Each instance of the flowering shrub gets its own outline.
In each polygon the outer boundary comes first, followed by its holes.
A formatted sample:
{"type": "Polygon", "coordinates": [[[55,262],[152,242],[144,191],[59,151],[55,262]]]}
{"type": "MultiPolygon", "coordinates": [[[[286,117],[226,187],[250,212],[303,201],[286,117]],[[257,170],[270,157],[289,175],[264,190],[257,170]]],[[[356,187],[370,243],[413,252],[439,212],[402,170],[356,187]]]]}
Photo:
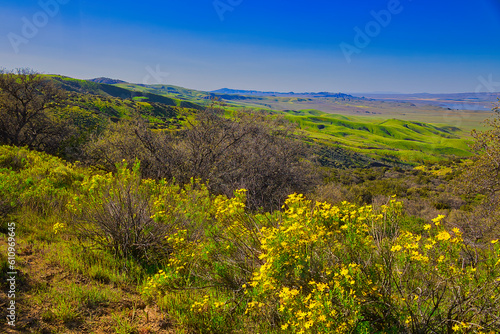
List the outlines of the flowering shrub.
{"type": "Polygon", "coordinates": [[[393,199],[376,211],[372,206],[358,206],[345,202],[337,206],[307,200],[303,195],[295,194],[289,196],[281,212],[258,214],[245,213],[245,190],[239,190],[232,199],[220,196],[213,199],[205,219],[210,222],[198,226],[202,230],[181,229],[166,238],[174,249],[165,269],[149,279],[144,289],[145,294],[152,295],[158,292],[181,288],[180,281],[184,288],[206,288],[212,291],[232,291],[233,298],[212,297],[209,293],[192,299],[189,316],[207,319],[219,313],[248,319],[237,324],[252,323],[254,330],[263,324],[270,324],[280,331],[295,333],[333,332],[338,333],[409,332],[486,332],[499,330],[500,248],[498,243],[492,243],[488,248],[476,249],[463,243],[460,229],[447,230],[442,226],[443,215],[424,226],[422,235],[403,229],[402,204],[393,199]]]}
{"type": "Polygon", "coordinates": [[[373,249],[373,237],[370,233],[371,227],[384,219],[384,215],[374,212],[371,206],[360,207],[344,202],[339,206],[332,206],[326,203],[317,203],[313,206],[301,195],[294,194],[287,199],[279,226],[262,229],[262,252],[260,256],[265,262],[254,275],[249,285],[245,286],[252,300],[248,305],[247,312],[257,317],[265,314],[269,317],[280,319],[281,328],[297,332],[315,332],[333,330],[340,332],[349,332],[358,327],[362,328],[367,326],[359,324],[363,321],[363,307],[366,291],[372,293],[373,285],[363,272],[365,259],[369,259],[373,249]]]}
{"type": "Polygon", "coordinates": [[[87,239],[102,248],[111,251],[120,258],[133,258],[150,263],[163,260],[167,255],[169,250],[163,238],[163,234],[171,232],[172,225],[155,221],[151,203],[153,199],[162,196],[162,183],[149,180],[141,180],[139,173],[140,164],[137,162],[130,171],[125,162],[117,167],[117,172],[113,174],[87,176],[79,185],[79,189],[67,205],[68,210],[73,214],[73,227],[80,238],[87,239]]]}
{"type": "Polygon", "coordinates": [[[44,153],[30,151],[26,148],[22,148],[5,146],[0,146],[0,202],[4,201],[9,207],[14,208],[23,206],[28,207],[42,214],[46,215],[57,209],[63,208],[69,196],[74,183],[84,178],[73,164],[66,163],[60,159],[44,153]]]}
{"type": "MultiPolygon", "coordinates": [[[[208,192],[205,186],[201,186],[200,191],[204,193],[205,197],[201,196],[196,198],[205,200],[186,207],[182,211],[186,219],[178,221],[175,225],[175,231],[165,237],[172,250],[167,266],[159,273],[151,278],[145,288],[145,293],[150,295],[154,292],[198,286],[216,286],[232,290],[241,290],[241,284],[247,280],[259,262],[257,255],[258,236],[253,228],[253,221],[249,221],[244,213],[246,196],[244,190],[236,190],[234,198],[229,199],[224,196],[215,197],[211,203],[209,199],[208,192]]],[[[165,221],[172,218],[171,212],[163,211],[163,201],[159,200],[156,207],[161,209],[155,213],[154,217],[159,221],[165,221]]],[[[179,192],[184,197],[193,197],[194,190],[191,185],[179,192]]],[[[176,203],[190,203],[182,200],[176,203]]]]}

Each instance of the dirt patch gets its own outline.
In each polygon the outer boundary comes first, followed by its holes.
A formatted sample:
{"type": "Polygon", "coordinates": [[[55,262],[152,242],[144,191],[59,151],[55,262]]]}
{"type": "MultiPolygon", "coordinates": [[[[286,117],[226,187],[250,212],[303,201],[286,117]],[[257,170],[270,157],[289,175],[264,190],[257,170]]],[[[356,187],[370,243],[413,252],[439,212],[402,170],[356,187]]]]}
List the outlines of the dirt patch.
{"type": "MultiPolygon", "coordinates": [[[[155,333],[168,334],[175,332],[172,321],[156,306],[147,306],[136,291],[135,286],[116,286],[112,284],[99,284],[88,277],[70,272],[58,265],[48,261],[46,255],[49,250],[39,249],[34,250],[31,245],[24,245],[19,241],[17,249],[18,257],[16,263],[18,274],[16,278],[16,327],[9,326],[6,321],[7,310],[10,300],[7,295],[8,289],[6,272],[2,273],[0,297],[0,333],[16,333],[93,333],[98,334],[124,332],[143,334],[155,333]],[[121,297],[116,301],[89,306],[78,310],[79,314],[76,319],[64,322],[54,316],[54,302],[51,294],[45,299],[40,300],[40,291],[54,291],[63,296],[65,287],[70,285],[77,286],[83,289],[98,286],[106,288],[121,297]]],[[[2,235],[0,239],[0,252],[5,253],[7,247],[6,238],[2,235]]]]}

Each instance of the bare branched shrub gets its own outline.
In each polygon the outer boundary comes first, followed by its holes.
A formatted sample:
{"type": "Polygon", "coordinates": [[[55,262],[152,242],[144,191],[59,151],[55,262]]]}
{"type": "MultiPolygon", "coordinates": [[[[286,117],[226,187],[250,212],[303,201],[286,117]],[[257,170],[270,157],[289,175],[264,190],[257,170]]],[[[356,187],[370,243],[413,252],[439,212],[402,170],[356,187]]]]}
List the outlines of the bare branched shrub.
{"type": "Polygon", "coordinates": [[[103,179],[95,178],[87,181],[87,194],[78,199],[77,215],[75,217],[75,227],[79,238],[89,239],[102,248],[110,250],[117,256],[124,258],[131,257],[148,262],[164,259],[168,253],[168,248],[165,241],[165,235],[170,232],[169,225],[157,223],[153,218],[152,203],[150,203],[151,191],[147,183],[142,182],[137,173],[138,167],[131,173],[123,166],[119,168],[116,176],[108,176],[103,179]]]}
{"type": "Polygon", "coordinates": [[[474,206],[473,210],[470,214],[462,216],[456,223],[471,234],[466,235],[472,240],[483,239],[497,239],[500,235],[500,116],[500,109],[497,107],[493,109],[497,114],[497,118],[491,120],[487,120],[486,123],[492,129],[481,132],[473,131],[473,136],[475,140],[474,149],[477,153],[470,165],[465,165],[462,174],[455,183],[456,190],[474,206]]]}
{"type": "Polygon", "coordinates": [[[410,199],[404,199],[404,210],[407,215],[411,216],[420,217],[426,221],[430,221],[434,218],[440,214],[446,214],[446,211],[437,209],[429,199],[425,198],[414,198],[410,199]]]}
{"type": "Polygon", "coordinates": [[[57,118],[54,113],[55,109],[65,98],[65,92],[58,88],[55,84],[31,69],[19,69],[15,71],[0,70],[0,143],[18,146],[26,146],[32,149],[41,150],[56,154],[60,149],[61,144],[69,137],[71,129],[68,121],[63,121],[57,118]]]}
{"type": "Polygon", "coordinates": [[[187,184],[192,177],[207,182],[212,193],[230,196],[237,189],[244,188],[248,190],[248,205],[252,208],[274,209],[280,207],[287,195],[294,192],[306,192],[317,183],[307,148],[295,135],[293,126],[281,119],[269,119],[257,114],[239,113],[232,118],[222,117],[219,113],[209,109],[197,115],[187,128],[175,132],[163,131],[152,131],[142,119],[114,126],[104,135],[89,145],[90,154],[97,158],[93,162],[109,168],[116,162],[138,158],[142,161],[142,173],[143,177],[174,179],[181,184],[187,184]]]}
{"type": "Polygon", "coordinates": [[[314,200],[321,202],[326,202],[334,204],[338,204],[343,201],[354,202],[355,198],[348,187],[343,185],[340,183],[336,183],[332,182],[332,183],[325,184],[317,186],[314,193],[314,200]]]}
{"type": "MultiPolygon", "coordinates": [[[[154,169],[158,163],[148,151],[144,149],[141,142],[134,132],[141,127],[146,126],[142,120],[137,119],[135,120],[124,120],[117,123],[111,123],[105,131],[99,136],[95,135],[85,146],[84,153],[84,160],[90,165],[109,171],[116,172],[116,164],[125,160],[131,166],[138,158],[141,162],[141,167],[142,171],[150,171],[154,169]],[[152,162],[155,167],[151,166],[152,162]]],[[[144,175],[142,176],[152,177],[152,175],[144,175]]]]}

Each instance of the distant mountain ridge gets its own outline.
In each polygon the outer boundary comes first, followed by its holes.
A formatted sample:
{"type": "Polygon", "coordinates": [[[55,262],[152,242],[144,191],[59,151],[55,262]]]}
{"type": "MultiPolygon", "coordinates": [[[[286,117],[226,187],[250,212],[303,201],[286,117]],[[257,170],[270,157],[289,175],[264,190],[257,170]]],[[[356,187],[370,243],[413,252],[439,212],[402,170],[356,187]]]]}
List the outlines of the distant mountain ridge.
{"type": "Polygon", "coordinates": [[[98,78],[97,78],[86,80],[89,81],[97,83],[110,84],[110,85],[115,84],[128,83],[122,80],[114,79],[113,79],[105,77],[100,77],[98,78]]]}
{"type": "Polygon", "coordinates": [[[257,91],[251,90],[238,90],[226,88],[215,90],[210,93],[222,94],[252,95],[255,96],[270,96],[289,97],[293,96],[294,97],[322,97],[341,98],[345,98],[352,99],[356,97],[348,94],[341,93],[323,92],[305,92],[301,93],[289,92],[288,93],[284,92],[257,91]]]}

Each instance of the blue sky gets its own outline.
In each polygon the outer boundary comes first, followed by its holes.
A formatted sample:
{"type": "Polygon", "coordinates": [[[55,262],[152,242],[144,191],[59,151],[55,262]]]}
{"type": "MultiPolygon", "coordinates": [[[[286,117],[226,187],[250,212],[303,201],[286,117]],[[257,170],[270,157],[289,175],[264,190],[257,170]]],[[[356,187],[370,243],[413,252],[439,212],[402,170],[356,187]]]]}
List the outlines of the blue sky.
{"type": "Polygon", "coordinates": [[[138,83],[164,83],[204,90],[223,88],[287,91],[379,92],[384,91],[409,93],[428,92],[464,92],[500,90],[500,0],[452,1],[409,0],[337,1],[208,0],[144,1],[46,0],[34,1],[2,0],[0,7],[0,68],[30,67],[45,73],[55,73],[79,78],[110,77],[138,83]]]}

